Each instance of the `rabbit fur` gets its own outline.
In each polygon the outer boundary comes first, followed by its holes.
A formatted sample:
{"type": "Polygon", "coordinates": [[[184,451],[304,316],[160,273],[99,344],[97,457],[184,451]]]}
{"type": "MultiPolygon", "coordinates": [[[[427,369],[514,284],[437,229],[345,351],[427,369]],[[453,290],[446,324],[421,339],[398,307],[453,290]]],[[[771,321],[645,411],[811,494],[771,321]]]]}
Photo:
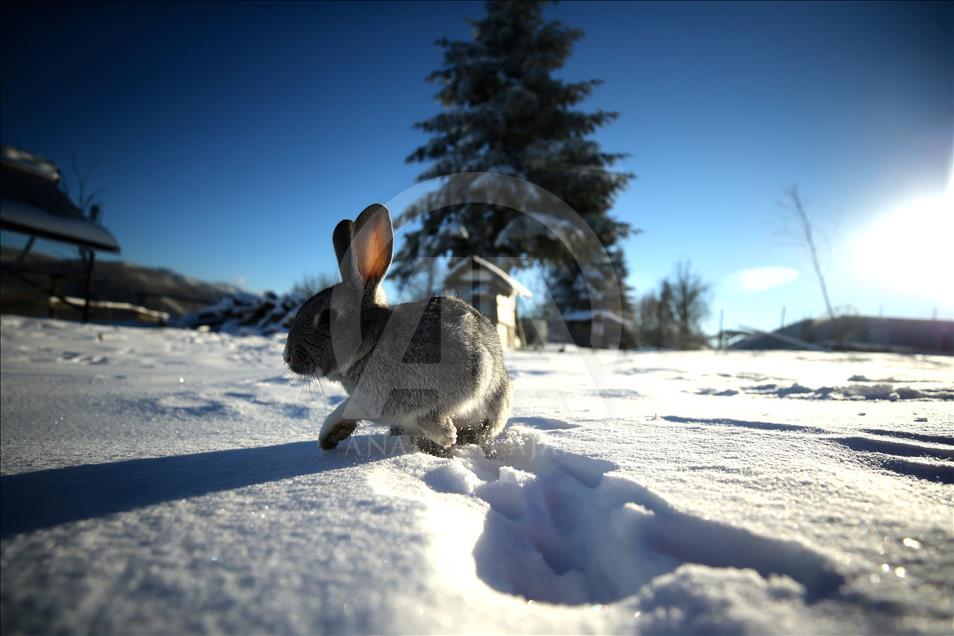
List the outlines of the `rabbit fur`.
{"type": "Polygon", "coordinates": [[[349,395],[325,420],[318,438],[323,448],[331,449],[353,432],[359,419],[399,428],[412,437],[421,449],[440,454],[456,443],[477,442],[487,450],[491,441],[504,427],[511,409],[511,384],[503,362],[501,343],[493,323],[471,306],[457,298],[443,296],[389,307],[380,284],[392,260],[393,231],[388,208],[375,203],[364,210],[355,221],[340,221],[332,237],[343,281],[318,293],[304,303],[290,325],[283,358],[293,372],[314,377],[322,376],[341,383],[349,395]]]}

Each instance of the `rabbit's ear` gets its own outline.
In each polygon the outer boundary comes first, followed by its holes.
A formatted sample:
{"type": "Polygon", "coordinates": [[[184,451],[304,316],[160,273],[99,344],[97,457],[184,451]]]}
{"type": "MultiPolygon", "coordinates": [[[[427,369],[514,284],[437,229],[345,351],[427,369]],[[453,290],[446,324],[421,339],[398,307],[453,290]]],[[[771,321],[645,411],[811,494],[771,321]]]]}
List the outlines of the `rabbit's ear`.
{"type": "Polygon", "coordinates": [[[393,231],[389,211],[383,204],[371,204],[356,219],[353,230],[352,249],[356,272],[365,287],[374,287],[383,279],[391,262],[393,249],[393,231]]]}
{"type": "Polygon", "coordinates": [[[354,279],[355,273],[353,258],[350,248],[352,239],[353,223],[349,220],[342,220],[335,228],[333,234],[333,243],[341,275],[344,282],[348,282],[354,279]]]}

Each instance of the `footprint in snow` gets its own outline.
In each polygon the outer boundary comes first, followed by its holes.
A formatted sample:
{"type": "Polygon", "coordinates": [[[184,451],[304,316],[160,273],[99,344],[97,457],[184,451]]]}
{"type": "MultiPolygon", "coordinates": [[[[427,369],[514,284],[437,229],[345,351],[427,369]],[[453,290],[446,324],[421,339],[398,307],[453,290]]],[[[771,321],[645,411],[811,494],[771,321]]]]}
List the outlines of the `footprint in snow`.
{"type": "Polygon", "coordinates": [[[597,396],[605,398],[636,398],[641,397],[638,391],[627,389],[601,389],[593,392],[597,396]]]}
{"type": "Polygon", "coordinates": [[[427,473],[425,483],[435,491],[477,496],[491,506],[474,552],[478,576],[495,589],[531,600],[572,605],[612,602],[637,593],[646,583],[685,564],[699,564],[714,568],[753,569],[763,577],[785,575],[801,584],[806,603],[834,596],[844,581],[824,556],[800,544],[771,538],[675,509],[667,502],[636,482],[606,473],[616,468],[611,462],[560,452],[524,435],[512,434],[500,446],[495,461],[475,455],[456,458],[427,473]]]}
{"type": "Polygon", "coordinates": [[[198,417],[219,417],[229,415],[231,411],[227,405],[221,401],[207,398],[193,392],[180,392],[156,398],[152,397],[131,401],[132,406],[141,411],[156,415],[179,418],[198,417]]]}
{"type": "MultiPolygon", "coordinates": [[[[944,447],[954,446],[954,438],[943,436],[882,429],[864,429],[860,432],[891,438],[899,438],[913,441],[900,441],[896,439],[882,439],[867,436],[823,437],[825,441],[843,446],[858,454],[869,464],[879,469],[924,480],[954,485],[954,469],[949,462],[954,461],[954,449],[944,447]]],[[[775,432],[823,435],[827,433],[824,429],[790,424],[717,418],[702,418],[665,415],[662,420],[678,424],[689,424],[707,426],[724,426],[775,432]]]]}
{"type": "Polygon", "coordinates": [[[558,419],[543,417],[537,417],[529,416],[527,417],[513,417],[509,419],[508,424],[533,428],[539,430],[561,430],[577,428],[581,425],[566,422],[558,419]]]}
{"type": "Polygon", "coordinates": [[[828,438],[829,441],[847,448],[861,456],[867,463],[877,468],[898,474],[943,484],[954,484],[954,467],[950,462],[954,461],[954,448],[950,448],[952,440],[948,437],[911,434],[875,429],[867,432],[889,437],[902,437],[913,441],[899,441],[895,439],[882,439],[860,435],[854,436],[828,438]]]}
{"type": "Polygon", "coordinates": [[[296,419],[304,419],[310,417],[311,411],[309,407],[301,404],[280,402],[271,400],[263,399],[253,393],[243,392],[226,392],[222,395],[227,398],[243,401],[253,405],[280,411],[288,417],[296,419]]]}

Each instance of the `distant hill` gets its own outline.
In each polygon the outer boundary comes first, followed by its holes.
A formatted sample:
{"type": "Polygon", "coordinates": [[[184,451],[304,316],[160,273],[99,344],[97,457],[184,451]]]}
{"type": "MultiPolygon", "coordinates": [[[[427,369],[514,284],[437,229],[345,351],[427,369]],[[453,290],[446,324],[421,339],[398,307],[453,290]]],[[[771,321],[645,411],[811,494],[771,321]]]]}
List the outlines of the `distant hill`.
{"type": "Polygon", "coordinates": [[[954,321],[940,320],[930,320],[849,315],[839,317],[834,321],[826,319],[816,320],[809,319],[793,323],[771,333],[761,332],[746,335],[730,345],[729,349],[750,350],[794,349],[818,348],[827,349],[915,354],[954,354],[954,321]]]}
{"type": "MultiPolygon", "coordinates": [[[[241,289],[233,285],[201,281],[165,268],[151,268],[121,261],[98,261],[94,267],[92,300],[126,303],[168,313],[173,319],[216,303],[225,297],[241,293],[241,289]]],[[[57,276],[56,291],[63,296],[84,297],[85,278],[78,260],[63,260],[41,253],[31,253],[25,261],[28,270],[27,277],[49,290],[52,272],[57,276]]],[[[5,271],[0,278],[0,312],[36,316],[49,316],[49,295],[30,286],[5,271]]],[[[0,255],[5,265],[14,260],[19,252],[16,248],[2,247],[0,255]]],[[[68,308],[60,308],[56,310],[56,317],[77,318],[77,313],[68,308]]]]}

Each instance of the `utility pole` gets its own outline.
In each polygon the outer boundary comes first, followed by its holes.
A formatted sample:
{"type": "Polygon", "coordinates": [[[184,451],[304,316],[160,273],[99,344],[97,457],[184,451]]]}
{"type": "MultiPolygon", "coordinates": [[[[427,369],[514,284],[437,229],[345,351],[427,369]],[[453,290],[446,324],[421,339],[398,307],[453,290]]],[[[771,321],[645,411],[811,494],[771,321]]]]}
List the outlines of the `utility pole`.
{"type": "Polygon", "coordinates": [[[724,323],[724,308],[720,310],[719,326],[718,343],[718,348],[720,351],[724,349],[724,331],[723,327],[724,323]]]}

